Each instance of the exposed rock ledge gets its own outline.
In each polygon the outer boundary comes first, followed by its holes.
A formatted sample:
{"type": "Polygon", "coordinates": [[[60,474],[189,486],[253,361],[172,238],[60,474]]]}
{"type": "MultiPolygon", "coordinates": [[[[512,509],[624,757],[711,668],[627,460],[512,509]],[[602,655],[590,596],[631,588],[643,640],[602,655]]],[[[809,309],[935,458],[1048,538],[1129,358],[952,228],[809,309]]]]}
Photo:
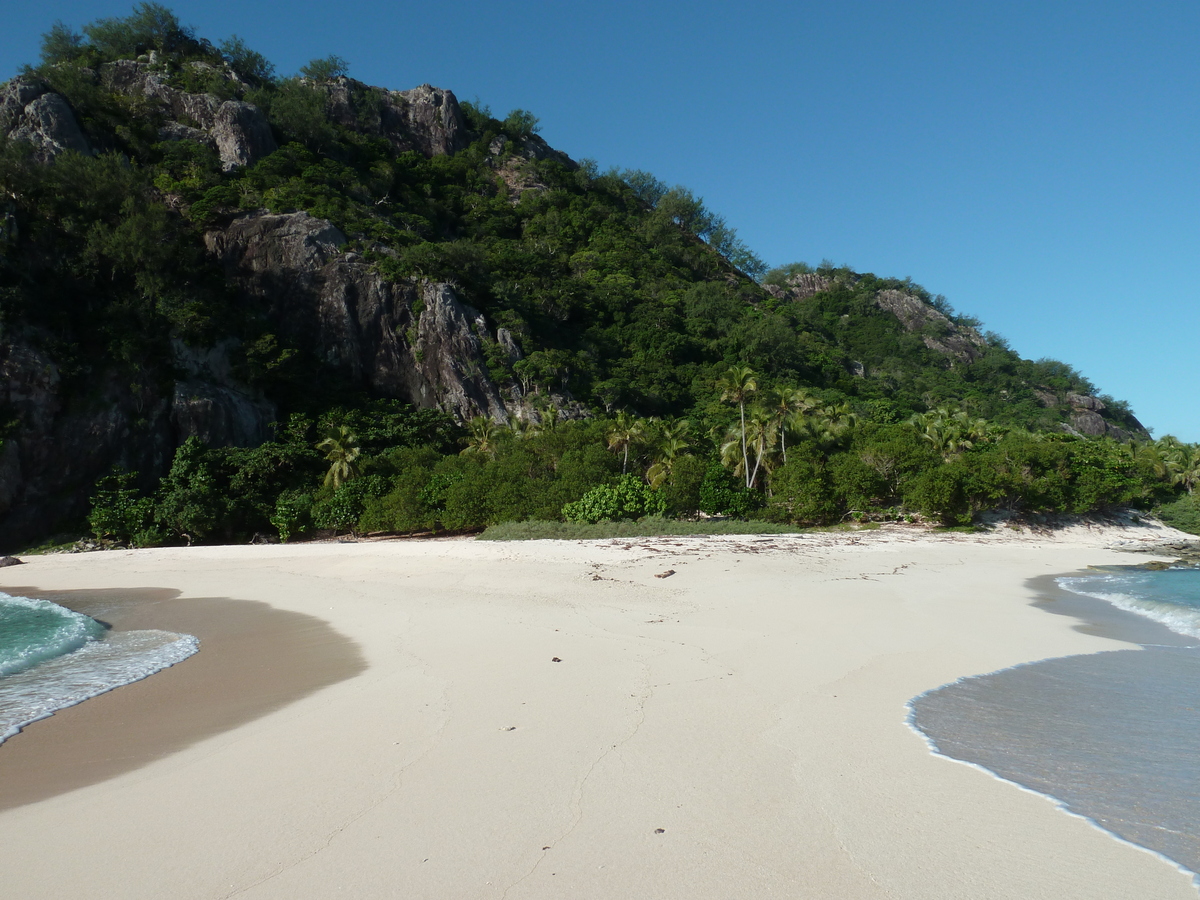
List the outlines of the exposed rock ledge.
{"type": "Polygon", "coordinates": [[[970,363],[982,356],[987,346],[987,341],[976,329],[955,324],[946,316],[916,296],[897,290],[884,290],[877,294],[875,300],[876,306],[895,315],[907,332],[921,332],[923,342],[927,347],[960,363],[970,363]]]}
{"type": "Polygon", "coordinates": [[[265,299],[273,321],[281,333],[373,393],[405,400],[423,408],[439,408],[463,421],[481,414],[502,422],[510,415],[499,389],[490,379],[484,355],[484,342],[495,341],[480,313],[460,300],[453,285],[424,282],[389,282],[355,253],[343,253],[346,237],[330,223],[302,212],[282,215],[257,214],[237,219],[228,228],[206,234],[207,249],[225,266],[228,277],[246,293],[265,299]]]}
{"type": "Polygon", "coordinates": [[[35,158],[42,162],[49,162],[63,152],[68,150],[90,155],[93,151],[68,103],[61,95],[51,92],[47,86],[29,78],[18,77],[0,86],[0,133],[15,141],[23,141],[33,145],[35,158]]]}

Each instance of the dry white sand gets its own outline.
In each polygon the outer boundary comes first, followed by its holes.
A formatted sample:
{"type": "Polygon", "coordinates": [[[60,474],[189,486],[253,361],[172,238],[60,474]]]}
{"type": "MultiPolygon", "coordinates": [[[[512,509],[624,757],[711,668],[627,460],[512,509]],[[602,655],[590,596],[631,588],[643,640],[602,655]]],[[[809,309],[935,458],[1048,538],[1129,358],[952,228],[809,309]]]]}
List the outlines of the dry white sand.
{"type": "MultiPolygon", "coordinates": [[[[157,588],[151,619],[168,628],[174,617],[231,659],[204,597],[256,601],[330,623],[310,631],[311,643],[355,641],[365,663],[302,698],[231,725],[208,725],[120,774],[20,805],[0,812],[3,894],[15,898],[746,898],[1131,898],[1196,898],[1190,878],[1145,851],[1125,845],[1036,795],[934,754],[906,723],[906,701],[940,684],[1029,660],[1126,646],[1073,629],[1072,620],[1033,608],[1029,577],[1136,559],[1104,548],[1140,533],[1079,529],[1054,536],[920,536],[898,531],[792,537],[496,543],[461,541],[177,549],[32,558],[29,565],[0,571],[0,588],[35,586],[44,591],[157,588]]],[[[253,678],[192,677],[207,649],[141,684],[171,687],[144,705],[116,702],[129,686],[38,723],[0,747],[0,784],[33,777],[17,763],[71,741],[88,751],[89,729],[69,718],[90,706],[134,730],[138,719],[252,701],[253,678]]],[[[121,756],[120,741],[108,740],[95,755],[121,756]]],[[[278,665],[267,652],[259,669],[278,665]]]]}

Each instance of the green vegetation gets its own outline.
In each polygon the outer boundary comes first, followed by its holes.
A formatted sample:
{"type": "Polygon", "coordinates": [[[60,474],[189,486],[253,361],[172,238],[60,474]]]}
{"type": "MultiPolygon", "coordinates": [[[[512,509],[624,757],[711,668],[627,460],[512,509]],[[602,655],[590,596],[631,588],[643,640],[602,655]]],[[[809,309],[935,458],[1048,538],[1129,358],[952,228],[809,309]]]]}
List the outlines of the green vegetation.
{"type": "Polygon", "coordinates": [[[1195,534],[1200,534],[1200,503],[1190,494],[1155,509],[1155,514],[1166,524],[1183,531],[1195,534]]]}
{"type": "MultiPolygon", "coordinates": [[[[1126,405],[1105,396],[1105,419],[1138,438],[1131,444],[1064,433],[1071,394],[1095,394],[1095,387],[1066,363],[1023,360],[996,335],[978,343],[967,361],[936,348],[952,330],[979,325],[912,281],[797,262],[771,271],[697,195],[643,172],[574,164],[543,147],[537,116],[519,108],[501,119],[479,102],[462,105],[471,141],[456,154],[398,153],[366,123],[379,120],[383,92],[347,78],[347,62],[336,55],[309,62],[296,77],[277,77],[270,63],[234,36],[216,46],[187,29],[166,7],[141,2],[129,17],[99,20],[76,32],[58,23],[44,37],[41,63],[26,73],[67,97],[98,156],[63,153],[51,166],[37,163],[26,145],[0,141],[0,328],[22,334],[55,361],[66,405],[102,404],[102,384],[124,385],[139,404],[169,394],[176,375],[174,346],[235,345],[236,375],[281,410],[275,438],[256,448],[178,447],[167,472],[115,473],[96,484],[89,525],[98,538],[135,544],[244,540],[267,533],[288,541],[320,530],[403,533],[480,530],[522,520],[567,529],[662,528],[710,528],[684,520],[702,513],[770,522],[775,529],[921,519],[961,527],[985,509],[1077,513],[1123,505],[1155,508],[1179,522],[1194,522],[1200,452],[1175,440],[1148,441],[1126,405]],[[460,427],[439,414],[368,396],[311,349],[280,336],[264,298],[238,296],[204,248],[203,233],[261,208],[330,219],[385,279],[451,281],[491,329],[506,328],[521,351],[519,360],[487,346],[487,373],[497,384],[514,383],[536,411],[506,425],[481,417],[460,427]],[[266,113],[280,149],[249,167],[225,172],[216,153],[198,142],[161,140],[162,115],[138,97],[105,87],[104,65],[140,56],[181,90],[250,101],[266,113]],[[897,291],[943,313],[911,331],[877,301],[883,291],[897,291]],[[800,276],[815,278],[817,292],[795,300],[789,286],[800,276]],[[566,396],[591,412],[583,421],[560,419],[566,396]]],[[[151,441],[149,422],[138,419],[128,440],[151,441]]]]}
{"type": "Polygon", "coordinates": [[[662,529],[662,516],[670,516],[682,533],[702,533],[713,524],[689,522],[701,514],[760,520],[783,528],[921,521],[953,527],[967,526],[984,510],[1005,509],[1017,514],[1081,513],[1127,506],[1149,508],[1161,503],[1168,519],[1191,528],[1198,516],[1190,495],[1175,499],[1190,475],[1188,447],[1170,439],[1138,445],[998,426],[942,409],[891,424],[859,420],[840,405],[817,405],[798,392],[773,393],[759,406],[752,370],[735,366],[723,380],[743,389],[726,397],[740,414],[727,428],[693,440],[691,423],[617,417],[503,426],[478,418],[463,432],[435,413],[412,413],[397,404],[333,410],[320,424],[297,414],[280,437],[254,449],[206,449],[193,438],[182,446],[154,496],[141,496],[127,473],[102,480],[94,497],[91,524],[96,537],[143,545],[167,541],[233,540],[273,530],[284,541],[315,531],[378,533],[466,532],[527,520],[538,534],[585,535],[592,531],[555,531],[547,522],[564,521],[572,527],[617,522],[642,522],[636,527],[662,529]],[[744,457],[740,440],[743,405],[749,446],[744,457]],[[754,469],[750,486],[741,472],[747,459],[754,469]]]}
{"type": "Polygon", "coordinates": [[[592,540],[598,539],[667,536],[754,535],[801,533],[808,530],[770,522],[749,520],[711,520],[689,521],[656,517],[649,517],[638,520],[614,521],[593,524],[588,524],[539,521],[512,522],[490,527],[476,539],[483,540],[592,540]]]}

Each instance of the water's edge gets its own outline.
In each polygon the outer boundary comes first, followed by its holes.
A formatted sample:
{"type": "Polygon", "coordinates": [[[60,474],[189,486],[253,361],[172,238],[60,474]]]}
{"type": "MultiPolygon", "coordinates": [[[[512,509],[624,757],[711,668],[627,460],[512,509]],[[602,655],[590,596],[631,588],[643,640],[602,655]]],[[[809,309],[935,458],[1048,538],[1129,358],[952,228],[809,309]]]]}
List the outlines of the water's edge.
{"type": "Polygon", "coordinates": [[[42,719],[0,745],[0,813],[115,778],[279,709],[323,689],[361,674],[368,666],[357,643],[311,615],[279,609],[262,602],[221,597],[181,597],[180,589],[163,587],[107,587],[84,589],[49,589],[33,584],[4,584],[5,593],[52,601],[66,608],[112,624],[114,633],[148,632],[196,635],[204,649],[175,665],[42,719]]]}
{"type": "MultiPolygon", "coordinates": [[[[1193,885],[1200,891],[1200,854],[1190,852],[1191,867],[1166,853],[1112,830],[1094,816],[1073,807],[1071,801],[1056,795],[1055,790],[1071,795],[1072,787],[1063,781],[1032,786],[1021,780],[1019,772],[998,769],[1020,770],[1022,761],[1016,758],[994,767],[987,765],[989,754],[967,746],[950,746],[961,742],[947,729],[940,730],[930,709],[938,700],[949,708],[953,698],[969,704],[968,691],[995,687],[998,682],[1012,683],[1027,679],[1065,676],[1068,684],[1074,676],[1071,669],[1080,667],[1072,661],[1085,661],[1088,665],[1113,662],[1114,655],[1134,654],[1138,657],[1121,660],[1146,665],[1155,662],[1143,653],[1185,654],[1200,659],[1196,640],[1170,630],[1162,624],[1098,598],[1074,593],[1059,586],[1058,579],[1094,574],[1087,571],[1040,576],[1028,580],[1026,584],[1036,598],[1032,604],[1051,614],[1068,616],[1076,620],[1075,630],[1139,645],[1139,649],[1118,650],[1024,662],[992,672],[960,678],[917,695],[906,704],[906,724],[917,734],[934,754],[988,773],[992,777],[1049,800],[1060,810],[1091,825],[1117,841],[1150,854],[1192,878],[1193,885]]],[[[1035,783],[1041,780],[1031,773],[1027,780],[1035,783]]],[[[991,721],[984,727],[1003,727],[991,721]]],[[[1067,779],[1070,773],[1065,771],[1059,777],[1067,779]]]]}
{"type": "Polygon", "coordinates": [[[0,744],[16,735],[27,726],[90,699],[144,679],[179,663],[198,652],[200,641],[192,635],[156,630],[110,631],[101,639],[90,641],[71,652],[45,660],[27,669],[0,678],[0,744]]]}

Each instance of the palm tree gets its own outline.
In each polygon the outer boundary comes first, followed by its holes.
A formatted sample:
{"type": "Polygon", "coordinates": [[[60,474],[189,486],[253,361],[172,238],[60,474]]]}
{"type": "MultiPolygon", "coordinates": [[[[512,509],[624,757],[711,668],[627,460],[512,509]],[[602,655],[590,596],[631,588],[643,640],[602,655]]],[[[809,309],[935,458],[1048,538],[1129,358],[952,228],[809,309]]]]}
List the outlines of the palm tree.
{"type": "Polygon", "coordinates": [[[1197,445],[1182,443],[1172,436],[1168,436],[1157,442],[1163,446],[1163,455],[1166,468],[1172,483],[1182,485],[1191,495],[1200,481],[1200,449],[1197,445]]]}
{"type": "Polygon", "coordinates": [[[630,447],[638,443],[643,439],[645,432],[645,422],[624,411],[619,412],[613,425],[607,435],[607,445],[610,450],[622,452],[622,475],[627,473],[629,453],[630,447]]]}
{"type": "Polygon", "coordinates": [[[647,473],[647,480],[652,488],[657,488],[670,477],[676,460],[683,456],[689,445],[687,438],[691,424],[685,419],[680,419],[673,422],[663,422],[658,431],[654,445],[656,457],[654,463],[647,473]]]}
{"type": "Polygon", "coordinates": [[[1168,462],[1168,446],[1165,442],[1176,440],[1169,435],[1157,441],[1139,443],[1131,439],[1129,445],[1134,455],[1135,460],[1144,463],[1153,473],[1158,478],[1169,482],[1172,478],[1171,468],[1168,462]]]}
{"type": "Polygon", "coordinates": [[[561,418],[560,410],[552,404],[548,404],[541,412],[540,426],[546,430],[552,432],[556,431],[561,418]]]}
{"type": "Polygon", "coordinates": [[[769,410],[757,407],[751,410],[743,432],[731,427],[720,450],[723,464],[732,467],[735,474],[744,474],[747,489],[754,488],[760,470],[770,471],[773,467],[771,460],[778,431],[777,423],[769,410]],[[750,454],[753,450],[753,465],[750,464],[750,454]],[[742,453],[739,460],[739,449],[742,453]]]}
{"type": "Polygon", "coordinates": [[[507,423],[509,431],[517,438],[522,439],[532,438],[541,432],[537,423],[529,418],[522,418],[515,416],[511,416],[507,423]]]}
{"type": "Polygon", "coordinates": [[[946,461],[973,447],[988,436],[988,423],[982,419],[972,420],[964,410],[953,412],[943,406],[922,414],[914,415],[909,421],[946,461]]]}
{"type": "Polygon", "coordinates": [[[779,433],[777,422],[768,410],[757,410],[752,414],[747,431],[747,442],[754,452],[754,465],[750,477],[750,487],[754,488],[760,468],[767,471],[773,470],[772,457],[774,450],[776,437],[779,433]]]}
{"type": "Polygon", "coordinates": [[[358,469],[355,463],[361,452],[357,436],[346,424],[329,428],[324,439],[316,444],[316,449],[324,452],[326,460],[331,463],[324,480],[324,484],[337,489],[344,483],[358,475],[358,469]]]}
{"type": "Polygon", "coordinates": [[[837,449],[847,441],[859,423],[859,418],[847,403],[819,406],[810,418],[808,429],[818,446],[827,452],[837,449]]]}
{"type": "Polygon", "coordinates": [[[491,454],[495,452],[495,441],[498,434],[498,429],[496,423],[486,416],[477,416],[472,419],[468,425],[469,434],[467,447],[460,454],[465,455],[476,453],[491,454]]]}
{"type": "Polygon", "coordinates": [[[789,428],[802,429],[805,417],[809,412],[819,406],[819,401],[808,389],[784,386],[767,392],[765,406],[772,411],[780,439],[780,446],[783,465],[787,464],[786,434],[789,428]]]}
{"type": "Polygon", "coordinates": [[[757,391],[756,374],[753,369],[743,366],[734,366],[718,379],[716,386],[721,392],[721,400],[738,404],[741,428],[740,432],[742,456],[742,470],[745,474],[747,488],[751,487],[749,461],[747,443],[745,406],[748,398],[757,391]]]}

